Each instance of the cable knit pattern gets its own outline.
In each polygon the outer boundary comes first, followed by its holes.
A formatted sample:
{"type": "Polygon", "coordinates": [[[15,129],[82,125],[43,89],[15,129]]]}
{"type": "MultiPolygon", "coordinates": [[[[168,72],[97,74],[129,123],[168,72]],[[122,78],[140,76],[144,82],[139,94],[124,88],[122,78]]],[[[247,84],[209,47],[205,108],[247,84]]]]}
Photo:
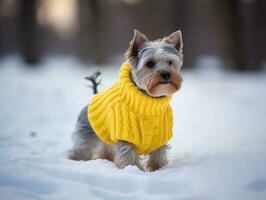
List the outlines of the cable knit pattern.
{"type": "Polygon", "coordinates": [[[173,124],[172,111],[169,102],[171,98],[169,97],[165,97],[155,98],[147,95],[138,89],[132,81],[131,76],[131,67],[129,63],[125,62],[120,69],[119,78],[120,80],[107,89],[95,95],[89,104],[88,109],[88,118],[93,129],[102,141],[108,144],[114,144],[121,140],[127,141],[135,145],[136,149],[139,154],[147,154],[157,149],[166,143],[172,136],[172,128],[173,124]]]}

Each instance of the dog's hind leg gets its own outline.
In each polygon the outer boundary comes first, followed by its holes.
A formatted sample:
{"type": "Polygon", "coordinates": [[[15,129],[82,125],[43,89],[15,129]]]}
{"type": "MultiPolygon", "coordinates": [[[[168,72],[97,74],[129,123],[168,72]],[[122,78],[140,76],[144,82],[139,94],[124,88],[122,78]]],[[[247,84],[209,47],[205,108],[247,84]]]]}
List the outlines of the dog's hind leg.
{"type": "Polygon", "coordinates": [[[93,149],[95,145],[94,143],[96,143],[96,138],[93,138],[96,136],[87,136],[84,134],[80,132],[74,132],[72,137],[73,139],[73,145],[72,149],[68,152],[68,157],[73,160],[91,160],[93,155],[93,149]]]}
{"type": "Polygon", "coordinates": [[[87,107],[85,107],[80,114],[78,119],[74,133],[72,135],[73,146],[68,155],[69,158],[75,160],[88,160],[92,159],[93,153],[93,149],[101,142],[93,131],[88,121],[87,114],[87,107]]]}

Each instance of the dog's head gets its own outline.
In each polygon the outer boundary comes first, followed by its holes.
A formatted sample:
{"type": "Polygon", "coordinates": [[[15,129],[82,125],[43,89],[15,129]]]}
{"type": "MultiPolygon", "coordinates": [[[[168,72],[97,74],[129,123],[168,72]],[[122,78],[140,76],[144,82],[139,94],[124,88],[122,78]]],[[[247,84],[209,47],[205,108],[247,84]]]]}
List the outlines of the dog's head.
{"type": "Polygon", "coordinates": [[[182,49],[183,47],[181,31],[177,31],[164,38],[154,41],[149,41],[145,35],[135,29],[134,36],[126,53],[126,57],[128,61],[132,67],[132,79],[138,88],[144,91],[149,95],[153,97],[170,96],[174,93],[181,88],[182,81],[182,77],[179,72],[181,67],[183,63],[183,58],[182,49]]]}

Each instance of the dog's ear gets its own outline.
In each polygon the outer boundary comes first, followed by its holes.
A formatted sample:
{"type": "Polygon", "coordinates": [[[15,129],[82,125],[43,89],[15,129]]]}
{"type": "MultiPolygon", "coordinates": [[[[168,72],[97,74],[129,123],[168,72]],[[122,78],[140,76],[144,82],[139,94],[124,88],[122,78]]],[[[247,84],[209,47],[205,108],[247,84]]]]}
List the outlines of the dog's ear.
{"type": "Polygon", "coordinates": [[[143,43],[148,41],[147,37],[142,33],[139,31],[135,29],[134,31],[134,35],[132,41],[131,39],[130,45],[128,49],[125,54],[126,58],[128,59],[132,57],[136,57],[138,53],[138,49],[141,44],[143,44],[143,43]]]}
{"type": "Polygon", "coordinates": [[[177,51],[181,53],[182,53],[183,46],[182,35],[181,31],[179,30],[174,32],[168,36],[164,38],[163,37],[163,41],[168,42],[166,43],[174,44],[177,51]]]}

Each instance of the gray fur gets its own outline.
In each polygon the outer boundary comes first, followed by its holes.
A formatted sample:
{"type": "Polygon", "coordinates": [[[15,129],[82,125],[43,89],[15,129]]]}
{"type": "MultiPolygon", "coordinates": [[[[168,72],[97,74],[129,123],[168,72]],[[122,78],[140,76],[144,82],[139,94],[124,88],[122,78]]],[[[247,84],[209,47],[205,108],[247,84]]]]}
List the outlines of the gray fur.
{"type": "Polygon", "coordinates": [[[159,169],[164,166],[168,164],[167,153],[170,148],[171,147],[167,145],[163,145],[163,146],[151,153],[150,152],[149,159],[147,165],[147,169],[150,171],[154,171],[159,169]]]}
{"type": "MultiPolygon", "coordinates": [[[[94,150],[101,142],[96,135],[91,127],[91,126],[88,121],[87,114],[87,107],[84,107],[79,116],[77,121],[75,130],[73,134],[72,135],[73,146],[72,150],[69,151],[69,158],[75,160],[91,160],[95,155],[94,150]]],[[[102,146],[104,145],[99,145],[102,146]]]]}
{"type": "Polygon", "coordinates": [[[136,165],[139,169],[143,170],[143,169],[140,163],[140,158],[137,153],[133,145],[132,144],[125,141],[119,141],[116,145],[116,153],[114,158],[114,162],[118,168],[123,168],[128,165],[136,165]]]}
{"type": "MultiPolygon", "coordinates": [[[[147,80],[151,75],[161,71],[168,71],[172,73],[178,73],[183,63],[182,44],[181,32],[177,31],[165,38],[154,42],[149,41],[145,35],[136,30],[134,36],[126,55],[128,61],[132,67],[132,79],[139,89],[152,96],[148,91],[147,80]],[[152,69],[147,67],[146,64],[148,60],[153,60],[155,64],[152,69]],[[168,64],[170,60],[172,64],[168,64]]],[[[120,141],[116,144],[110,145],[103,143],[97,136],[93,130],[88,120],[87,113],[87,105],[81,112],[78,118],[75,130],[72,136],[73,147],[69,152],[69,158],[75,160],[107,159],[114,162],[118,168],[123,168],[128,165],[136,165],[139,169],[143,170],[138,153],[137,153],[134,145],[125,141],[120,141]]],[[[147,169],[151,171],[156,170],[164,166],[168,163],[167,158],[167,150],[170,148],[166,145],[164,145],[153,152],[150,152],[147,164],[147,169]]],[[[162,90],[158,96],[163,96],[169,94],[162,90]]]]}

